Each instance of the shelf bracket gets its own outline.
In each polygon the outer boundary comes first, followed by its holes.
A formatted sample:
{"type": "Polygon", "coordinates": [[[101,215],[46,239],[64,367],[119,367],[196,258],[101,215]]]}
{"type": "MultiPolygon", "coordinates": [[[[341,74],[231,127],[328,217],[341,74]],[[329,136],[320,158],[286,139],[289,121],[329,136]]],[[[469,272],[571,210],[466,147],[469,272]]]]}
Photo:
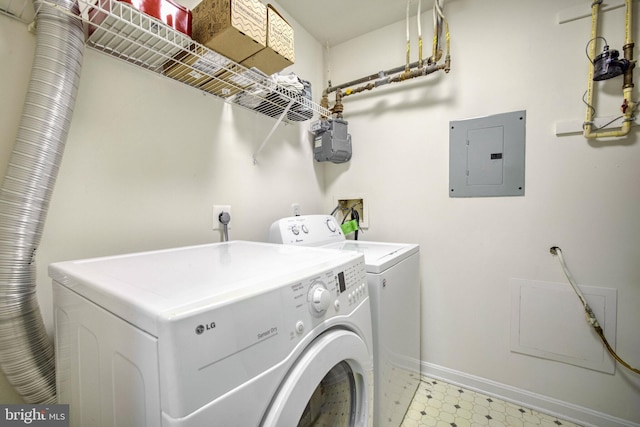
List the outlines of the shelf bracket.
{"type": "Polygon", "coordinates": [[[284,118],[287,114],[294,102],[292,98],[278,119],[274,124],[272,128],[256,151],[254,152],[253,157],[253,164],[256,165],[257,163],[257,157],[271,137],[275,130],[280,124],[284,118]]]}

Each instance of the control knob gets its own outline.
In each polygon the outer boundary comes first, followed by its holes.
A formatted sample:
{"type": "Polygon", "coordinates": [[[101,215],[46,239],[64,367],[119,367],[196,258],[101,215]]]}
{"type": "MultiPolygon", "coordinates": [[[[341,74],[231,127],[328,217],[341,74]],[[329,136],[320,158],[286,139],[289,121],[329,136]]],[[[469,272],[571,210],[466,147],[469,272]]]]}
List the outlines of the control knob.
{"type": "Polygon", "coordinates": [[[309,298],[311,307],[316,315],[321,315],[325,313],[331,304],[331,295],[330,291],[325,288],[323,284],[316,284],[311,287],[309,294],[309,298]]]}

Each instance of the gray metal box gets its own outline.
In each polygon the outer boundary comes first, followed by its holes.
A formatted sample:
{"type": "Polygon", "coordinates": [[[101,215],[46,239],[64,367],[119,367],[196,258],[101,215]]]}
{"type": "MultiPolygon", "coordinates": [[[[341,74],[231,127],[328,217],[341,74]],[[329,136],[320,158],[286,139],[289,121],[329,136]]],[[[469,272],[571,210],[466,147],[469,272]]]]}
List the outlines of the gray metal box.
{"type": "Polygon", "coordinates": [[[481,197],[504,196],[524,196],[525,180],[525,144],[526,110],[450,122],[450,150],[449,193],[450,197],[481,197]]]}
{"type": "Polygon", "coordinates": [[[343,163],[349,161],[352,155],[352,151],[351,136],[348,132],[348,122],[341,119],[333,119],[325,121],[321,121],[317,127],[312,130],[315,136],[314,141],[314,159],[319,162],[328,161],[335,163],[343,163]]]}

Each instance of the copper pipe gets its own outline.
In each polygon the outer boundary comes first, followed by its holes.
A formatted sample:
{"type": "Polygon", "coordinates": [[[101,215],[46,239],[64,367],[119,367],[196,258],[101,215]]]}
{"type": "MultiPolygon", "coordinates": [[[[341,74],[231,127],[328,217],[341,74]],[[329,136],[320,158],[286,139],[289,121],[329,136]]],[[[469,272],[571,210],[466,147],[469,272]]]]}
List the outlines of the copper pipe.
{"type": "Polygon", "coordinates": [[[450,60],[444,64],[427,66],[420,69],[414,69],[408,73],[404,72],[393,77],[389,77],[379,80],[374,83],[370,83],[351,89],[346,90],[344,94],[341,94],[341,97],[345,97],[368,90],[371,90],[377,87],[391,83],[400,82],[414,78],[424,76],[435,72],[439,70],[443,70],[446,72],[448,67],[450,66],[450,60]]]}
{"type": "Polygon", "coordinates": [[[344,108],[342,101],[342,92],[337,90],[336,95],[336,101],[334,107],[331,109],[332,113],[336,115],[336,118],[341,119],[343,118],[343,115],[342,115],[344,108]]]}

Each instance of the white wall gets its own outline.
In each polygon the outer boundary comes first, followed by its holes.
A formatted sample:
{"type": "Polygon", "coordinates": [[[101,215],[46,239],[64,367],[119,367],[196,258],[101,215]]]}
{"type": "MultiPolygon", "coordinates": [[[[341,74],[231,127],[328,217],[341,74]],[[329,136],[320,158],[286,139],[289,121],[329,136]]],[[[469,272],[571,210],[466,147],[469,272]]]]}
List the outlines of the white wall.
{"type": "MultiPolygon", "coordinates": [[[[615,376],[510,352],[510,278],[521,278],[566,283],[558,262],[549,252],[550,245],[560,246],[578,283],[618,289],[617,351],[633,365],[640,366],[640,309],[640,232],[638,186],[640,179],[640,146],[636,129],[630,137],[612,142],[587,142],[581,135],[558,137],[553,133],[556,121],[583,120],[585,108],[581,100],[586,87],[588,65],[584,50],[590,35],[590,18],[558,26],[555,18],[560,9],[585,3],[545,1],[530,2],[457,0],[445,3],[451,29],[452,69],[449,74],[439,74],[345,98],[345,115],[353,141],[353,159],[346,165],[326,167],[327,209],[333,197],[345,192],[364,192],[368,197],[370,226],[362,239],[417,242],[421,245],[423,306],[422,360],[425,367],[447,368],[640,423],[640,378],[619,368],[615,376]],[[525,197],[489,198],[448,198],[449,121],[514,111],[527,110],[526,189],[525,197]]],[[[335,85],[405,63],[404,21],[331,48],[331,80],[335,85]]],[[[624,39],[624,8],[605,14],[602,30],[612,48],[621,49],[624,39]]],[[[600,115],[617,115],[621,99],[621,78],[602,84],[600,115]]],[[[431,11],[423,15],[423,33],[430,42],[432,27],[431,11]]],[[[413,60],[418,58],[414,35],[413,60]]]]}
{"type": "MultiPolygon", "coordinates": [[[[280,126],[258,157],[258,165],[253,164],[252,156],[276,121],[225,103],[212,96],[91,50],[86,50],[77,102],[65,153],[37,257],[38,271],[37,290],[46,325],[52,333],[51,287],[46,265],[55,261],[220,241],[220,232],[212,230],[213,204],[232,205],[231,239],[266,241],[270,222],[292,214],[291,204],[298,201],[304,213],[318,212],[323,206],[323,167],[313,161],[308,124],[280,126]]],[[[35,37],[26,31],[26,26],[0,14],[0,62],[3,68],[0,80],[1,109],[0,146],[0,172],[3,177],[15,138],[31,67],[35,37]]],[[[322,69],[316,58],[322,58],[322,46],[296,26],[297,64],[290,69],[312,83],[318,102],[322,83],[322,69]]],[[[1,376],[0,402],[20,402],[1,376]]]]}
{"type": "MultiPolygon", "coordinates": [[[[229,106],[210,96],[97,53],[87,50],[75,115],[38,257],[38,291],[46,323],[51,329],[51,297],[46,265],[52,261],[220,240],[219,234],[210,230],[212,204],[233,205],[232,239],[264,240],[270,221],[289,214],[292,201],[300,202],[304,214],[330,210],[333,196],[356,192],[367,193],[371,227],[362,237],[370,240],[409,241],[421,244],[423,299],[423,362],[527,390],[639,423],[639,378],[618,369],[614,376],[510,352],[510,277],[563,282],[562,271],[548,250],[554,244],[560,245],[579,283],[618,289],[618,352],[634,365],[639,365],[640,284],[640,202],[638,196],[640,149],[637,135],[612,143],[588,142],[578,135],[559,138],[554,135],[555,122],[583,118],[587,67],[584,50],[590,32],[588,19],[557,26],[556,12],[567,5],[548,0],[529,2],[455,0],[445,4],[452,35],[452,71],[345,99],[345,114],[354,143],[354,159],[346,165],[314,165],[304,126],[280,127],[254,167],[250,157],[274,121],[229,106]],[[527,110],[526,196],[513,198],[455,199],[448,198],[448,121],[523,109],[527,110]]],[[[13,141],[30,68],[34,39],[22,25],[0,15],[1,110],[0,161],[3,173],[13,141]]],[[[404,64],[404,23],[398,23],[331,49],[331,79],[335,84],[404,64]]],[[[296,26],[297,72],[312,82],[316,101],[324,84],[319,64],[323,48],[296,26]]],[[[622,43],[621,10],[606,14],[604,30],[609,43],[619,49],[622,43]]],[[[614,115],[621,100],[609,94],[603,98],[603,115],[614,115]]],[[[0,384],[0,402],[19,401],[6,385],[0,384]]],[[[618,94],[619,81],[603,83],[605,93],[618,94]]],[[[431,13],[423,14],[423,33],[431,31],[431,13]]]]}

